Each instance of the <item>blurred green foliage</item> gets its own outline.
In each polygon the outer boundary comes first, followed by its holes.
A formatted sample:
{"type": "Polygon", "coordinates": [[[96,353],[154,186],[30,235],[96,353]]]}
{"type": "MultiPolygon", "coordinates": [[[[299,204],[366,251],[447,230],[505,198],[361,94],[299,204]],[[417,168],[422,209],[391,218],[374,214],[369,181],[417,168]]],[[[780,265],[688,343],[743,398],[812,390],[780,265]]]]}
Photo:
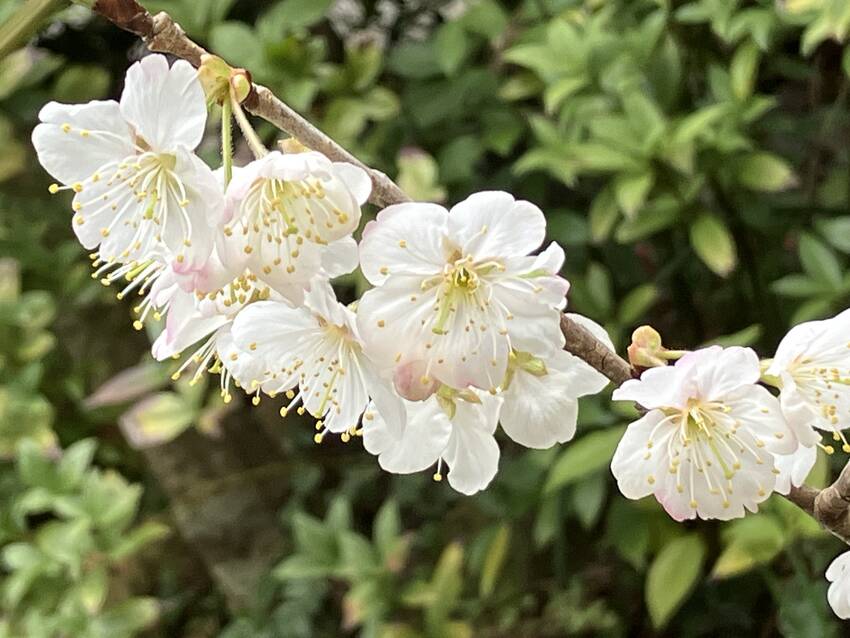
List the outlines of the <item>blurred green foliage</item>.
{"type": "MultiPolygon", "coordinates": [[[[49,100],[81,101],[117,96],[127,64],[143,50],[134,39],[74,6],[33,27],[34,41],[0,60],[0,452],[0,473],[5,635],[54,635],[57,625],[74,636],[128,636],[154,617],[153,596],[162,612],[151,636],[295,637],[353,635],[380,637],[724,635],[838,636],[844,632],[826,606],[823,570],[841,547],[794,507],[774,497],[758,515],[729,524],[673,522],[653,501],[629,502],[618,495],[607,467],[620,433],[635,413],[603,396],[583,401],[577,441],[557,449],[531,452],[505,443],[498,479],[475,498],[461,497],[423,476],[387,477],[356,443],[313,445],[309,425],[242,408],[227,416],[202,388],[166,390],[168,370],[144,363],[146,340],[129,329],[128,309],[87,277],[86,257],[72,238],[66,201],[50,197],[27,140],[41,104],[49,100]],[[212,434],[225,416],[245,427],[280,432],[280,453],[292,472],[280,521],[286,546],[247,609],[230,610],[208,583],[172,568],[181,558],[167,549],[153,563],[160,578],[128,588],[114,565],[136,558],[126,545],[159,536],[158,523],[130,529],[131,518],[160,516],[167,503],[158,487],[148,482],[146,499],[124,479],[146,481],[147,474],[114,425],[137,447],[156,446],[195,424],[212,434]],[[72,443],[90,436],[99,438],[98,469],[89,467],[92,443],[72,443]]],[[[640,323],[653,323],[672,348],[712,343],[752,345],[767,356],[790,325],[843,309],[850,298],[850,46],[850,3],[842,0],[470,0],[455,1],[171,0],[143,2],[149,10],[167,10],[198,42],[252,74],[366,161],[393,176],[413,197],[451,203],[478,189],[501,188],[536,202],[547,214],[551,238],[566,246],[571,308],[604,323],[620,348],[640,323]]],[[[821,485],[847,460],[841,453],[820,459],[809,481],[821,485]]],[[[0,20],[7,20],[23,1],[1,0],[0,20]]],[[[213,123],[203,157],[218,162],[213,123]]],[[[263,125],[259,131],[273,144],[277,132],[263,125]]]]}

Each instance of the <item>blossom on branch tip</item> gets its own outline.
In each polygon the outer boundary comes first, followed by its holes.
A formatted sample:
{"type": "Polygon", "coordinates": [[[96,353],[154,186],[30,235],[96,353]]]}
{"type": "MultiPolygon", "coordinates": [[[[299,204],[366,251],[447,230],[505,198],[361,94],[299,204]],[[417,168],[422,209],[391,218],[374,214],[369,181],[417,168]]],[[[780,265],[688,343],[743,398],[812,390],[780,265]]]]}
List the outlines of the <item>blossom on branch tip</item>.
{"type": "Polygon", "coordinates": [[[568,283],[558,275],[564,257],[562,249],[554,243],[539,255],[529,256],[545,239],[545,219],[542,212],[530,202],[517,201],[508,193],[495,191],[474,194],[450,210],[428,203],[404,203],[385,208],[364,230],[360,250],[360,264],[366,278],[376,287],[364,294],[359,304],[358,326],[370,353],[382,366],[401,366],[420,361],[424,381],[434,379],[457,390],[471,386],[495,392],[505,376],[512,349],[544,358],[560,350],[564,343],[559,323],[560,309],[564,307],[568,283]]]}
{"type": "Polygon", "coordinates": [[[755,512],[774,489],[776,479],[775,454],[791,454],[797,449],[798,441],[783,417],[778,401],[766,388],[756,385],[760,375],[759,360],[750,348],[712,346],[686,354],[673,366],[650,368],[639,379],[626,381],[613,395],[614,400],[634,401],[650,411],[629,426],[615,453],[611,467],[621,492],[628,498],[637,499],[652,494],[676,521],[696,517],[726,520],[743,516],[746,509],[755,512]]]}
{"type": "Polygon", "coordinates": [[[86,249],[99,248],[95,258],[101,264],[144,264],[150,260],[201,263],[209,256],[223,205],[222,191],[211,169],[193,153],[203,135],[207,115],[205,98],[195,70],[183,60],[170,67],[163,55],[150,55],[130,67],[120,101],[94,101],[83,105],[47,104],[41,111],[32,138],[41,165],[65,187],[51,186],[51,193],[64,189],[73,190],[73,229],[86,249]]]}
{"type": "Polygon", "coordinates": [[[365,171],[351,164],[332,162],[318,152],[282,153],[275,151],[253,162],[236,172],[226,191],[224,220],[216,241],[219,254],[226,265],[232,269],[248,268],[264,282],[296,303],[301,303],[303,291],[316,274],[330,278],[351,272],[357,267],[357,248],[350,234],[358,227],[362,206],[368,198],[372,185],[365,171]]]}
{"type": "Polygon", "coordinates": [[[838,434],[837,439],[842,441],[845,452],[850,452],[850,445],[843,437],[842,431],[850,426],[850,309],[828,320],[806,322],[793,327],[781,341],[774,357],[770,362],[765,373],[767,378],[780,388],[780,400],[785,417],[805,445],[813,445],[820,439],[812,427],[838,434]]]}

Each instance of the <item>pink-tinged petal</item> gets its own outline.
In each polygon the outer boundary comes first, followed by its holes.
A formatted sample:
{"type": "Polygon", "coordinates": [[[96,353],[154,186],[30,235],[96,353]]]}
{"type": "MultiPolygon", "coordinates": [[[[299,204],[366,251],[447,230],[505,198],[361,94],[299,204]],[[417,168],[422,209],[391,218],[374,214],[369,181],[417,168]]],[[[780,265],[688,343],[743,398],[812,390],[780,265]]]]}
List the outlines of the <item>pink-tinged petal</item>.
{"type": "Polygon", "coordinates": [[[135,153],[131,130],[121,115],[117,101],[94,101],[83,105],[68,105],[52,102],[44,106],[38,115],[41,122],[33,131],[32,141],[40,163],[57,181],[67,184],[82,182],[93,176],[99,169],[113,165],[109,173],[114,172],[114,165],[135,153]]]}
{"type": "Polygon", "coordinates": [[[179,144],[193,150],[199,145],[205,129],[207,114],[206,99],[195,69],[187,61],[179,60],[170,67],[164,55],[152,54],[131,66],[127,71],[124,90],[120,102],[122,116],[135,127],[137,133],[156,152],[173,151],[179,144]]]}
{"type": "Polygon", "coordinates": [[[207,317],[202,316],[194,307],[194,294],[180,293],[173,298],[166,317],[166,326],[152,346],[152,353],[155,359],[162,361],[180,353],[188,347],[213,333],[222,326],[228,323],[229,319],[222,315],[207,317]]]}
{"type": "Polygon", "coordinates": [[[473,194],[452,208],[449,215],[450,236],[457,245],[461,246],[464,253],[474,256],[476,260],[527,255],[538,248],[544,240],[546,226],[545,217],[538,207],[526,201],[517,201],[508,193],[500,191],[486,191],[473,194]]]}
{"type": "Polygon", "coordinates": [[[751,348],[735,347],[721,348],[717,345],[703,350],[706,352],[696,370],[695,379],[699,396],[708,400],[721,397],[741,387],[757,383],[761,374],[758,356],[751,348]]]}
{"type": "Polygon", "coordinates": [[[445,238],[448,221],[448,212],[441,206],[424,203],[405,203],[391,206],[381,211],[375,220],[369,223],[364,230],[360,247],[360,265],[365,277],[374,285],[383,284],[389,275],[432,276],[441,273],[446,260],[446,245],[445,238]]]}

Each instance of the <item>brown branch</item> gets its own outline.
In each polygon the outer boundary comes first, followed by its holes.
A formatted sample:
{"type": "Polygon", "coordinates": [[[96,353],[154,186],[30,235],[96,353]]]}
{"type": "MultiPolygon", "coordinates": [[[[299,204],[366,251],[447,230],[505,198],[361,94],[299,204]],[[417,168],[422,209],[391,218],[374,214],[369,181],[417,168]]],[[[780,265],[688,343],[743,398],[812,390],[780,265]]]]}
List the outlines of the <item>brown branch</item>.
{"type": "MultiPolygon", "coordinates": [[[[349,162],[364,169],[372,179],[373,189],[370,201],[379,206],[409,201],[409,197],[383,173],[367,166],[280,100],[266,87],[255,84],[243,105],[251,113],[266,120],[311,148],[322,153],[333,160],[349,162]]],[[[97,0],[92,9],[118,26],[141,37],[151,51],[166,53],[185,59],[196,66],[200,65],[201,57],[206,51],[186,36],[185,32],[165,12],[152,16],[134,0],[97,0]]],[[[850,545],[850,470],[847,466],[834,484],[820,491],[805,485],[799,488],[794,488],[786,498],[814,518],[830,532],[850,545]]],[[[582,326],[562,315],[561,328],[566,340],[565,350],[584,360],[618,386],[635,375],[629,363],[611,351],[582,326]]]]}

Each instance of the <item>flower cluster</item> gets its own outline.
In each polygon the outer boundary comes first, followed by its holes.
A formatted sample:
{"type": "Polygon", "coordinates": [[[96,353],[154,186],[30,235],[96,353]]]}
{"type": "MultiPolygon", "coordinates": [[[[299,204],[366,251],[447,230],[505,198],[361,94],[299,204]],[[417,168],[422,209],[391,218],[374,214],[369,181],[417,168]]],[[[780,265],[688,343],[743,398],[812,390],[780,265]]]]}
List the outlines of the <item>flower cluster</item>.
{"type": "MultiPolygon", "coordinates": [[[[569,284],[558,275],[565,255],[555,243],[535,255],[545,239],[545,217],[537,207],[503,192],[479,192],[449,210],[429,203],[390,205],[365,227],[359,247],[353,236],[372,187],[366,171],[292,144],[289,152],[257,150],[256,136],[247,134],[257,158],[244,167],[214,171],[195,154],[207,124],[206,96],[197,72],[184,61],[169,66],[163,55],[149,55],[129,69],[121,100],[73,106],[50,103],[42,111],[32,139],[43,167],[59,181],[50,191],[73,190],[73,227],[81,243],[93,252],[94,276],[107,285],[122,284],[118,298],[138,293],[136,328],[151,320],[165,322],[151,349],[156,360],[180,359],[173,377],[219,372],[223,399],[230,402],[234,385],[243,388],[258,404],[262,395],[286,397],[280,414],[308,414],[315,418],[317,443],[332,433],[346,441],[361,434],[366,447],[387,471],[405,473],[433,468],[438,481],[448,466],[448,483],[467,495],[485,488],[497,472],[499,450],[494,434],[500,422],[507,436],[528,447],[543,448],[569,440],[575,434],[579,396],[601,391],[608,379],[564,350],[559,321],[569,284]],[[374,288],[349,307],[338,301],[329,280],[359,268],[374,288]]],[[[574,317],[613,349],[603,329],[586,318],[574,317]]]]}
{"type": "MultiPolygon", "coordinates": [[[[206,129],[207,99],[222,100],[227,80],[202,83],[190,64],[151,54],[129,68],[121,101],[97,101],[82,105],[47,104],[32,139],[42,165],[58,182],[49,191],[72,190],[73,228],[82,245],[91,251],[95,279],[123,286],[117,296],[138,295],[136,328],[151,320],[165,322],[151,348],[156,360],[180,359],[173,377],[219,372],[223,399],[230,402],[232,386],[242,387],[259,404],[262,395],[285,398],[280,414],[309,414],[315,419],[317,443],[332,434],[346,441],[358,435],[385,471],[407,474],[431,469],[458,491],[470,495],[485,488],[497,473],[500,453],[495,430],[528,448],[548,448],[575,436],[579,397],[601,392],[609,380],[583,360],[565,351],[561,324],[569,283],[559,275],[565,253],[555,242],[543,249],[546,219],[535,205],[498,191],[476,193],[451,208],[418,202],[389,205],[365,226],[359,246],[354,237],[373,184],[365,170],[291,143],[285,151],[266,152],[238,105],[246,90],[231,89],[222,125],[229,131],[231,107],[257,159],[243,167],[232,168],[226,143],[223,170],[214,171],[195,154],[206,129]],[[351,305],[340,304],[329,281],[358,268],[373,287],[351,305]]],[[[639,328],[628,354],[635,365],[650,368],[614,391],[614,399],[637,403],[644,413],[626,430],[610,466],[624,496],[635,499],[653,495],[673,518],[736,518],[753,511],[774,491],[785,494],[802,484],[815,462],[818,447],[831,454],[835,448],[820,442],[824,430],[850,452],[843,430],[850,426],[850,310],[831,319],[800,324],[786,335],[772,359],[761,361],[751,348],[713,346],[691,352],[666,350],[652,327],[639,328]]],[[[829,567],[830,603],[841,617],[850,615],[846,553],[829,567]]],[[[578,314],[568,316],[607,348],[615,349],[603,328],[578,314]]]]}
{"type": "MultiPolygon", "coordinates": [[[[802,484],[815,462],[818,445],[831,455],[835,448],[822,444],[818,430],[830,432],[846,453],[850,448],[842,430],[850,427],[850,310],[831,319],[804,323],[793,328],[780,343],[773,359],[761,361],[750,348],[713,346],[681,355],[673,366],[652,367],[638,379],[628,381],[614,392],[613,399],[634,401],[648,411],[629,427],[612,460],[612,470],[625,497],[639,498],[653,494],[671,516],[679,520],[693,517],[727,519],[743,516],[746,510],[752,511],[774,491],[785,494],[802,484]],[[777,388],[778,398],[765,387],[777,388]]],[[[660,358],[665,355],[659,341],[655,347],[660,358]]]]}

